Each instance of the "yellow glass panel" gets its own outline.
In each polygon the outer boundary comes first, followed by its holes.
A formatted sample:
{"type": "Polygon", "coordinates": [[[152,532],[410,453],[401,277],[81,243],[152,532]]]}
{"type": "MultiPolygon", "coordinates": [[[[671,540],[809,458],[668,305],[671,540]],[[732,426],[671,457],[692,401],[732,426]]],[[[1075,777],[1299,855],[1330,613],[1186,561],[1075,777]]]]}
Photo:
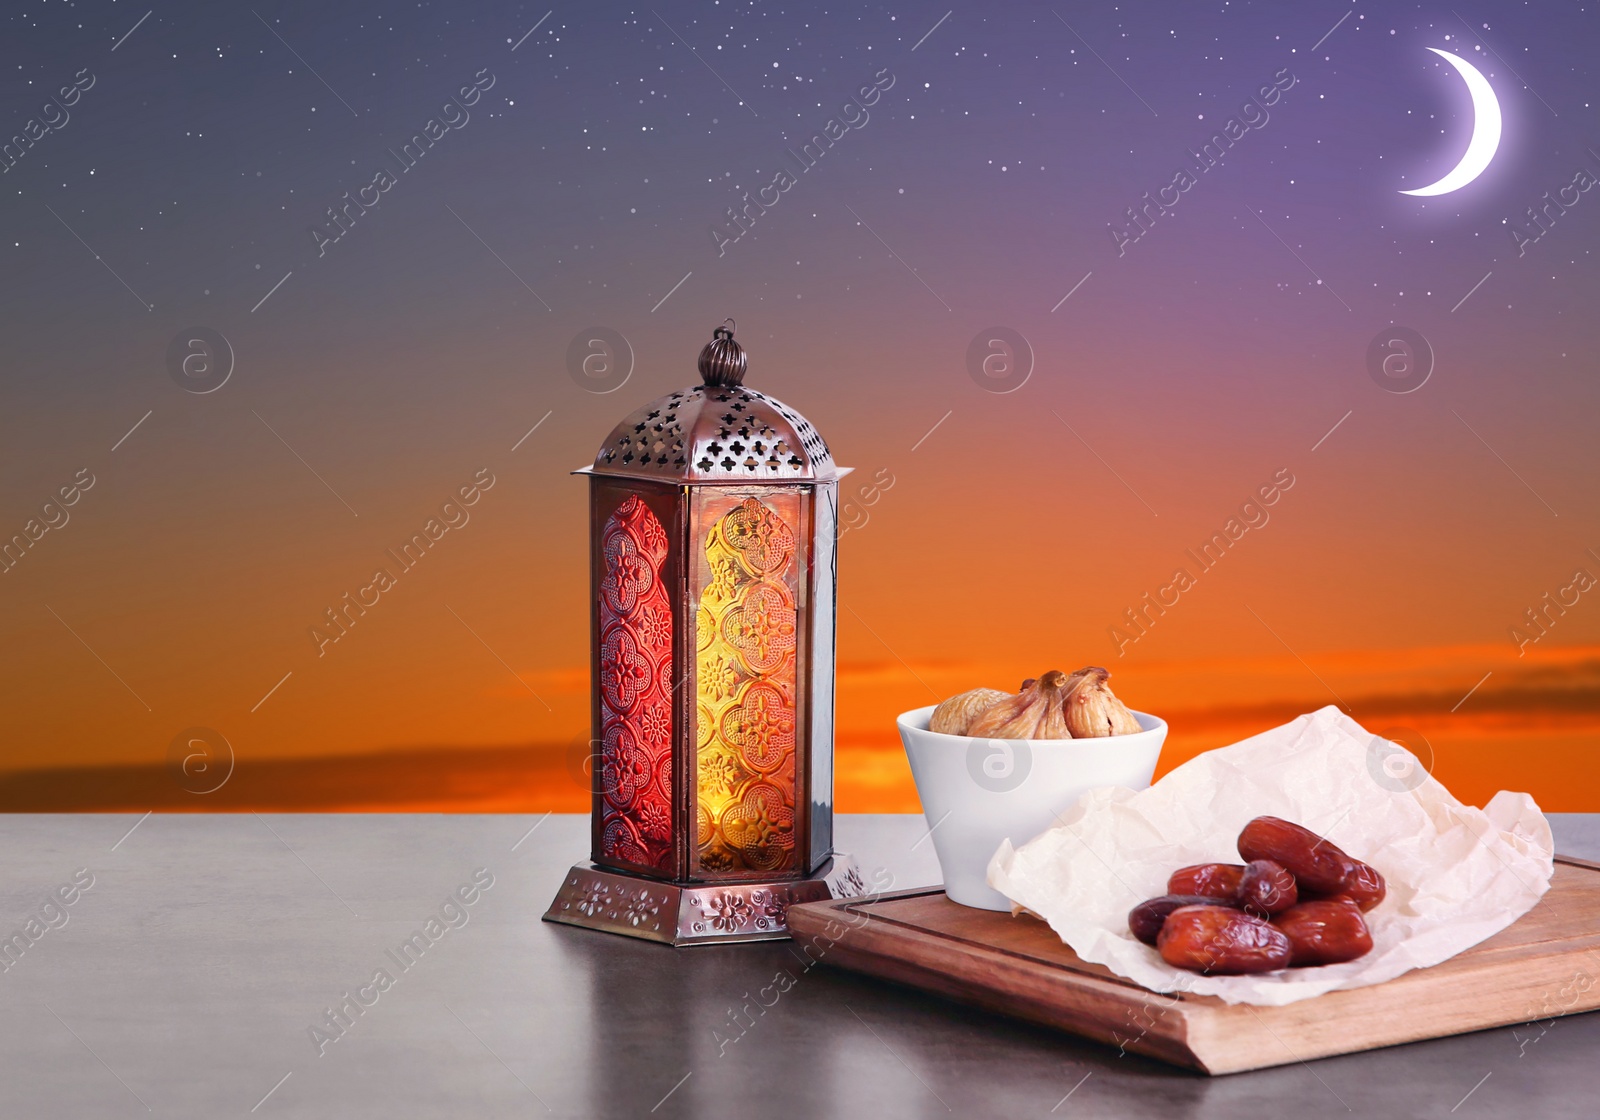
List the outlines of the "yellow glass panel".
{"type": "Polygon", "coordinates": [[[792,491],[767,491],[762,497],[731,495],[711,499],[700,512],[710,527],[705,533],[696,627],[697,871],[714,876],[787,872],[796,868],[797,668],[801,640],[796,595],[804,565],[804,542],[795,531],[801,510],[799,494],[792,491]]]}

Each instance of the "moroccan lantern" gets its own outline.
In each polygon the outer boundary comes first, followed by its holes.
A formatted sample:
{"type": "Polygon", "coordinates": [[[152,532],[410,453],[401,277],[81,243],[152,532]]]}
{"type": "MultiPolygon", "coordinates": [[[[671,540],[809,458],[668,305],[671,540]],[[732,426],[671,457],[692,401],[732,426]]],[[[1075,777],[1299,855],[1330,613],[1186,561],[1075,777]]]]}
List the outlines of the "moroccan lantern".
{"type": "Polygon", "coordinates": [[[592,859],[571,869],[545,919],[680,945],[787,937],[786,909],[855,887],[859,877],[832,859],[833,723],[838,482],[845,475],[812,425],[791,407],[742,385],[748,359],[726,325],[699,354],[700,383],[639,408],[612,431],[589,468],[591,505],[592,859]]]}

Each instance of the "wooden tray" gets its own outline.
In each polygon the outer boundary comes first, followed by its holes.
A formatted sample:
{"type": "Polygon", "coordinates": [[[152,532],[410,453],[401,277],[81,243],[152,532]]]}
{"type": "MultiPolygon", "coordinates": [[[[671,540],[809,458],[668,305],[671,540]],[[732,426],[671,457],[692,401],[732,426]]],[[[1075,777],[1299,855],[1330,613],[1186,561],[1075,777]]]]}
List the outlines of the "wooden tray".
{"type": "Polygon", "coordinates": [[[1534,910],[1506,930],[1442,964],[1369,987],[1334,992],[1279,1008],[1227,1004],[1215,997],[1155,993],[1078,958],[1043,921],[958,906],[936,888],[796,905],[787,912],[793,937],[817,959],[1059,1029],[1209,1074],[1223,1074],[1514,1024],[1600,1008],[1600,864],[1557,856],[1551,888],[1534,910]]]}

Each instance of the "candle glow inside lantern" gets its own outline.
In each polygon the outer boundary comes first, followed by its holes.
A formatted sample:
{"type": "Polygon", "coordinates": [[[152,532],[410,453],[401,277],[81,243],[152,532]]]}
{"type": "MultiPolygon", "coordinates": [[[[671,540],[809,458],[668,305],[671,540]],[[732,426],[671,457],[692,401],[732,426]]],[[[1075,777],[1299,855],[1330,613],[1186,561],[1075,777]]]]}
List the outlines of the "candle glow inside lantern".
{"type": "Polygon", "coordinates": [[[787,907],[858,889],[860,875],[832,858],[833,705],[838,482],[844,475],[811,423],[779,401],[741,385],[748,360],[725,326],[699,355],[703,383],[651,402],[615,427],[586,473],[591,492],[593,860],[570,871],[545,919],[681,945],[787,936],[787,907]]]}

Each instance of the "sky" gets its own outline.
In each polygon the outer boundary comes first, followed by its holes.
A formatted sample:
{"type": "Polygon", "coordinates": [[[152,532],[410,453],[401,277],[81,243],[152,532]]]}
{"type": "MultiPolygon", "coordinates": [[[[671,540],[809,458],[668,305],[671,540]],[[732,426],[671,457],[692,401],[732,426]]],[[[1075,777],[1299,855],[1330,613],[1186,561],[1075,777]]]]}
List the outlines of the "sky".
{"type": "Polygon", "coordinates": [[[1465,801],[1525,788],[1547,809],[1600,811],[1600,467],[1595,431],[1600,135],[1595,119],[1594,13],[1575,5],[1133,4],[864,5],[259,3],[255,7],[30,1],[9,7],[0,39],[1,225],[7,342],[0,428],[0,534],[14,543],[0,574],[4,807],[582,808],[588,702],[587,487],[576,477],[615,423],[642,403],[697,382],[695,356],[715,325],[733,316],[755,387],[805,413],[848,467],[839,567],[838,806],[847,811],[917,808],[893,717],[968,688],[1101,663],[1129,705],[1170,719],[1162,767],[1330,703],[1413,749],[1465,801]],[[1484,74],[1504,117],[1499,150],[1475,182],[1436,198],[1404,195],[1453,169],[1480,124],[1461,76],[1431,49],[1457,54],[1484,74]],[[324,619],[382,569],[393,584],[334,642],[324,619]],[[424,560],[403,569],[389,553],[430,524],[441,527],[424,560]],[[610,338],[609,375],[584,374],[584,340],[610,338]],[[209,769],[183,768],[196,727],[214,737],[209,769]]]}

